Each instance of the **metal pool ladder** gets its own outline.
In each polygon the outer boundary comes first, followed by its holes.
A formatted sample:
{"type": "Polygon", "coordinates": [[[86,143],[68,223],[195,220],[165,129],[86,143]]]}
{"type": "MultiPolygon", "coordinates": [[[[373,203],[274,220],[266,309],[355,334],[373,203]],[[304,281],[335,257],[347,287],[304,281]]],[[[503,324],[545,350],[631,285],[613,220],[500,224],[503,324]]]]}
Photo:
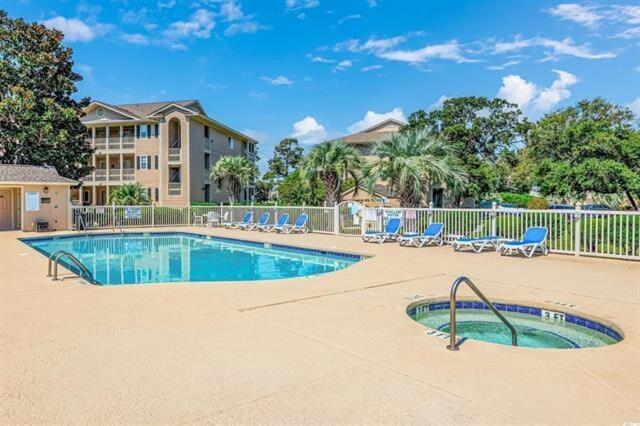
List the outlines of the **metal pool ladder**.
{"type": "Polygon", "coordinates": [[[447,349],[454,351],[460,350],[456,342],[456,294],[459,287],[462,283],[466,283],[467,285],[511,331],[512,343],[513,346],[517,346],[517,334],[515,329],[513,326],[495,307],[475,285],[471,280],[466,277],[462,276],[455,280],[451,288],[450,299],[450,342],[447,346],[447,349]]]}
{"type": "Polygon", "coordinates": [[[88,236],[88,233],[85,221],[82,215],[80,214],[79,213],[76,217],[77,225],[78,227],[78,231],[80,231],[80,229],[79,225],[82,225],[82,230],[84,230],[85,236],[89,237],[88,236]]]}
{"type": "Polygon", "coordinates": [[[92,284],[96,285],[95,279],[94,279],[92,274],[84,264],[78,260],[75,256],[68,252],[63,250],[58,250],[49,256],[48,265],[48,272],[47,276],[50,277],[52,276],[52,263],[53,265],[53,279],[54,281],[58,280],[58,265],[60,260],[65,257],[69,258],[82,272],[87,280],[92,284]]]}

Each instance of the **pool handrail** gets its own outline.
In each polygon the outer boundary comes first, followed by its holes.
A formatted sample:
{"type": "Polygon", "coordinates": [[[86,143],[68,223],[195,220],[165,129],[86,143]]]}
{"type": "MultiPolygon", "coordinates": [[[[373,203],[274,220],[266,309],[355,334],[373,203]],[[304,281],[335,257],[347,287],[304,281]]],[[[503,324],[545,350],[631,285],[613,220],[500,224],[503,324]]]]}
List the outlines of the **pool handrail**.
{"type": "Polygon", "coordinates": [[[56,281],[58,280],[58,266],[59,262],[63,257],[67,257],[80,268],[80,269],[85,276],[84,278],[88,280],[92,284],[96,285],[97,284],[92,274],[85,265],[72,254],[64,250],[59,250],[49,255],[48,266],[48,272],[47,276],[50,277],[52,276],[51,271],[51,267],[52,263],[54,264],[53,273],[53,280],[56,281]]]}
{"type": "Polygon", "coordinates": [[[456,294],[459,287],[462,283],[466,283],[467,285],[511,331],[512,342],[512,346],[518,346],[517,341],[517,332],[513,326],[495,307],[475,285],[469,278],[462,276],[456,279],[451,287],[450,300],[450,342],[447,346],[447,349],[454,351],[460,350],[456,340],[456,294]]]}

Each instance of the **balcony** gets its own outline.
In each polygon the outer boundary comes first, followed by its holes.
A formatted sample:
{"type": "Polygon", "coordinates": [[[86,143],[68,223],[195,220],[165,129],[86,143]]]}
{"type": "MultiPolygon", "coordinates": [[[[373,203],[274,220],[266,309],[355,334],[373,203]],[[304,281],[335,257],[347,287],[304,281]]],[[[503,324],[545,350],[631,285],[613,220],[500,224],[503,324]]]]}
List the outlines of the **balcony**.
{"type": "Polygon", "coordinates": [[[122,141],[122,149],[134,149],[134,140],[133,136],[123,136],[122,141]]]}
{"type": "Polygon", "coordinates": [[[181,189],[182,185],[181,182],[170,182],[169,185],[169,192],[168,190],[169,195],[173,196],[177,195],[181,195],[181,189]]]}
{"type": "Polygon", "coordinates": [[[248,150],[244,150],[244,154],[245,158],[246,158],[250,161],[255,161],[256,159],[256,153],[248,150]]]}
{"type": "Polygon", "coordinates": [[[104,137],[96,137],[95,140],[95,149],[100,150],[105,150],[107,147],[107,139],[104,137]]]}
{"type": "Polygon", "coordinates": [[[135,169],[123,169],[122,172],[122,180],[125,181],[131,181],[135,180],[135,169]]]}
{"type": "Polygon", "coordinates": [[[95,172],[95,181],[106,181],[107,179],[107,174],[108,170],[106,169],[96,169],[95,172]]]}
{"type": "Polygon", "coordinates": [[[108,173],[110,182],[111,181],[119,181],[120,179],[120,169],[109,169],[109,173],[108,173]]]}
{"type": "Polygon", "coordinates": [[[168,153],[168,163],[180,163],[181,161],[181,148],[179,147],[177,148],[169,148],[168,153]]]}

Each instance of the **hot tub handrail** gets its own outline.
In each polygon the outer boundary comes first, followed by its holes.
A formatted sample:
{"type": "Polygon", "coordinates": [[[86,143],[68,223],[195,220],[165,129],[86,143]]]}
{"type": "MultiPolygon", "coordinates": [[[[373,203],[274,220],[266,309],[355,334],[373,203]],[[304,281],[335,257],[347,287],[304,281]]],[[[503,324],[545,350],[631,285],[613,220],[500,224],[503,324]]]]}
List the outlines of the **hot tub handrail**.
{"type": "Polygon", "coordinates": [[[450,299],[450,342],[447,346],[448,350],[457,351],[459,347],[456,342],[456,294],[459,287],[462,283],[466,283],[467,285],[511,331],[512,343],[513,346],[517,346],[517,334],[515,329],[513,326],[495,307],[475,285],[471,280],[466,277],[462,276],[455,280],[451,288],[450,299]]]}
{"type": "Polygon", "coordinates": [[[95,280],[92,274],[85,265],[72,254],[64,250],[59,250],[49,255],[48,268],[48,272],[47,276],[52,277],[51,270],[52,263],[54,264],[53,273],[53,281],[58,280],[58,265],[61,258],[67,257],[80,268],[81,271],[91,284],[96,284],[95,280]]]}

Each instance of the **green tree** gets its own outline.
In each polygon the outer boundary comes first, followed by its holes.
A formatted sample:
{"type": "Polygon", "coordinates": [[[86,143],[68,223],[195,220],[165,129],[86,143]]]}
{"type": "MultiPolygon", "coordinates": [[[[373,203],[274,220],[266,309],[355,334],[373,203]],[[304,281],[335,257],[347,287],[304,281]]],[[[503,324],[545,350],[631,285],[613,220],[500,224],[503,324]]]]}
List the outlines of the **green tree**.
{"type": "Polygon", "coordinates": [[[504,178],[496,167],[502,151],[515,149],[524,142],[530,126],[516,105],[501,99],[490,99],[483,97],[460,97],[445,100],[442,107],[428,113],[422,110],[410,114],[405,131],[416,128],[422,128],[433,134],[443,138],[452,145],[468,174],[468,182],[461,196],[470,196],[480,200],[483,196],[499,191],[504,178]]]}
{"type": "Polygon", "coordinates": [[[618,193],[625,194],[632,207],[638,209],[636,198],[640,198],[640,134],[633,126],[633,114],[627,108],[613,104],[600,98],[580,102],[574,106],[549,114],[539,121],[531,133],[528,149],[534,164],[532,170],[534,183],[539,185],[543,194],[566,196],[582,196],[587,192],[610,194],[618,193]]]}
{"type": "Polygon", "coordinates": [[[147,190],[143,188],[137,183],[133,184],[126,184],[113,188],[110,194],[109,201],[114,204],[128,206],[145,205],[149,203],[149,198],[147,190]]]}
{"type": "Polygon", "coordinates": [[[276,179],[282,179],[287,177],[291,171],[297,169],[303,157],[303,149],[299,145],[298,140],[294,138],[284,138],[274,149],[274,154],[272,158],[268,160],[268,172],[271,172],[276,179]]]}
{"type": "Polygon", "coordinates": [[[85,140],[86,129],[79,119],[85,106],[90,102],[87,98],[77,101],[71,97],[76,91],[76,83],[82,79],[72,68],[72,49],[62,46],[63,33],[36,23],[28,23],[21,19],[10,19],[5,11],[0,10],[0,163],[44,165],[54,166],[61,175],[74,179],[82,178],[91,171],[88,165],[93,151],[89,143],[85,140]]]}
{"type": "Polygon", "coordinates": [[[279,205],[292,205],[296,206],[303,205],[309,205],[316,206],[321,205],[325,197],[325,192],[321,182],[317,178],[309,180],[304,178],[300,170],[295,170],[280,182],[277,188],[279,205]]]}
{"type": "Polygon", "coordinates": [[[425,199],[427,186],[429,183],[444,182],[450,190],[459,192],[467,181],[467,176],[463,168],[453,154],[452,146],[442,139],[429,134],[425,129],[415,128],[394,135],[388,140],[377,142],[372,148],[372,155],[376,157],[365,169],[367,187],[372,190],[377,181],[384,181],[388,187],[390,192],[398,195],[402,207],[417,206],[425,199]]]}
{"type": "Polygon", "coordinates": [[[211,169],[211,179],[215,181],[218,189],[226,189],[230,203],[234,203],[238,200],[241,190],[249,184],[249,181],[257,176],[258,171],[255,165],[244,157],[236,156],[222,156],[211,169]]]}
{"type": "Polygon", "coordinates": [[[363,164],[362,159],[357,150],[353,146],[345,144],[342,140],[323,142],[315,146],[310,150],[306,158],[302,161],[301,168],[302,177],[311,181],[318,179],[323,183],[325,194],[325,200],[327,205],[332,206],[339,202],[343,182],[352,179],[357,186],[360,179],[360,174],[363,164]]]}

